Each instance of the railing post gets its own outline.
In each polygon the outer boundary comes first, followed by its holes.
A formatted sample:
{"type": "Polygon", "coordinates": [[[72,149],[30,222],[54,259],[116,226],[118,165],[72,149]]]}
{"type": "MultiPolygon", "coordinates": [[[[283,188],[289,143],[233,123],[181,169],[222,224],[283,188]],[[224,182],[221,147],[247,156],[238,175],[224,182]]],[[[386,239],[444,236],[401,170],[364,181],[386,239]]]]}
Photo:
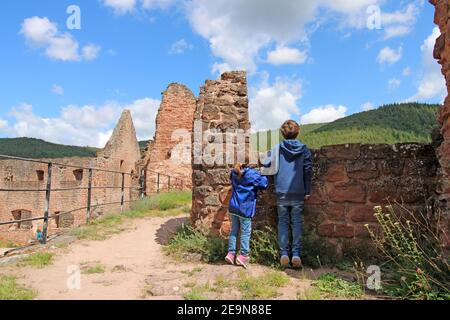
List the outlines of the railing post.
{"type": "Polygon", "coordinates": [[[121,213],[123,213],[124,207],[124,203],[125,187],[125,173],[122,173],[121,191],[121,213]]]}
{"type": "Polygon", "coordinates": [[[157,173],[157,193],[160,193],[160,173],[157,173]]]}
{"type": "Polygon", "coordinates": [[[90,224],[91,214],[91,204],[92,190],[92,186],[93,170],[90,168],[88,172],[88,185],[87,204],[87,210],[86,223],[89,224],[90,224]]]}
{"type": "Polygon", "coordinates": [[[171,187],[171,176],[168,176],[168,190],[170,193],[171,187]]]}
{"type": "Polygon", "coordinates": [[[42,234],[42,242],[44,245],[47,241],[47,237],[49,218],[49,212],[50,202],[51,188],[52,168],[52,164],[50,161],[48,164],[48,174],[47,181],[45,198],[44,213],[44,218],[42,234]]]}
{"type": "Polygon", "coordinates": [[[143,169],[141,170],[140,179],[140,197],[142,200],[145,196],[145,191],[146,193],[145,186],[145,169],[143,169]]]}

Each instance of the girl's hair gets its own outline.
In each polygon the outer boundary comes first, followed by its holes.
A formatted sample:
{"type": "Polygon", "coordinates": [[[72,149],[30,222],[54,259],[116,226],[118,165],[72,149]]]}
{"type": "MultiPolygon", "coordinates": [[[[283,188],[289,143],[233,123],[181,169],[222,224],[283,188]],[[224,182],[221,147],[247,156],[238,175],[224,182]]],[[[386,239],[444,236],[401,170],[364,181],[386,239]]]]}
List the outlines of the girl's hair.
{"type": "Polygon", "coordinates": [[[237,163],[239,164],[235,164],[234,167],[235,172],[238,174],[239,179],[242,178],[243,172],[242,174],[242,170],[247,166],[244,164],[237,163]]]}

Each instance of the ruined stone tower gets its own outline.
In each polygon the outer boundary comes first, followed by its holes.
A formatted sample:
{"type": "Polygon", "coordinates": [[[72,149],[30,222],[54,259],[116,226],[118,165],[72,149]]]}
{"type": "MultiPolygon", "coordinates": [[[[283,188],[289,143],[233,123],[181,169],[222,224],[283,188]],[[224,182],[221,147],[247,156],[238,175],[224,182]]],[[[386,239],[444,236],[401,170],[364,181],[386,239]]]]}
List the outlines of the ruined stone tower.
{"type": "MultiPolygon", "coordinates": [[[[196,226],[224,234],[229,233],[228,205],[230,193],[229,167],[225,158],[225,149],[223,145],[230,137],[235,150],[226,150],[228,154],[230,151],[237,156],[237,137],[232,135],[237,129],[250,130],[248,111],[247,82],[245,72],[235,71],[222,74],[221,79],[214,81],[208,80],[201,89],[195,113],[194,120],[196,126],[193,139],[193,176],[193,199],[191,219],[196,226]],[[215,155],[215,161],[212,162],[205,158],[204,149],[211,144],[216,146],[215,155]],[[209,134],[204,134],[210,130],[209,134]]],[[[249,139],[245,140],[244,154],[248,157],[249,139]]]]}
{"type": "MultiPolygon", "coordinates": [[[[156,130],[154,139],[150,144],[144,158],[148,170],[146,179],[147,193],[155,192],[157,188],[157,176],[152,171],[157,172],[166,173],[179,178],[178,184],[182,180],[185,187],[191,187],[191,179],[190,148],[193,125],[192,121],[196,105],[196,99],[192,92],[184,85],[172,82],[162,94],[162,102],[156,120],[156,130]]],[[[161,175],[159,181],[160,189],[164,189],[168,187],[168,177],[161,175]]],[[[177,182],[171,181],[172,185],[177,182]]]]}

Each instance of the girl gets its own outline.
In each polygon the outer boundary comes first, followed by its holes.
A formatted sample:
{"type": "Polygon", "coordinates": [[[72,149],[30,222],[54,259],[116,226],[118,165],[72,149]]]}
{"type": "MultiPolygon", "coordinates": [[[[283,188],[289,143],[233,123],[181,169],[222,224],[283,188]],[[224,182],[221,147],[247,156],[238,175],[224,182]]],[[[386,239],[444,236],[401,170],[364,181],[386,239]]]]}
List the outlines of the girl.
{"type": "Polygon", "coordinates": [[[247,269],[249,265],[249,252],[252,219],[256,211],[256,205],[257,191],[260,189],[267,189],[269,180],[254,169],[241,164],[237,164],[232,171],[230,177],[232,185],[232,196],[229,205],[229,209],[232,226],[229,238],[228,255],[224,258],[228,263],[240,265],[247,269]],[[237,237],[240,229],[240,254],[236,259],[236,253],[237,237]]]}

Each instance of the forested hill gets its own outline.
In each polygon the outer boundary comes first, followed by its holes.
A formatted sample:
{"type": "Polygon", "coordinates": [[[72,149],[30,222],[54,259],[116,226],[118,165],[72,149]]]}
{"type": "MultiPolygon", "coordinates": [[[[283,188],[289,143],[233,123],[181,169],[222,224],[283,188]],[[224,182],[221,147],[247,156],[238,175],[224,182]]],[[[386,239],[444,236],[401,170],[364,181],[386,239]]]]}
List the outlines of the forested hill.
{"type": "Polygon", "coordinates": [[[84,147],[72,146],[50,143],[43,140],[31,138],[0,138],[0,154],[19,157],[32,158],[49,158],[72,157],[95,157],[98,149],[91,147],[84,147]]]}
{"type": "Polygon", "coordinates": [[[322,146],[327,145],[350,143],[386,143],[391,144],[405,142],[412,142],[429,143],[431,140],[431,132],[437,126],[437,122],[436,118],[439,105],[435,104],[402,103],[385,105],[373,110],[357,113],[337,120],[330,123],[305,125],[303,126],[299,139],[311,148],[316,149],[322,146]]]}

